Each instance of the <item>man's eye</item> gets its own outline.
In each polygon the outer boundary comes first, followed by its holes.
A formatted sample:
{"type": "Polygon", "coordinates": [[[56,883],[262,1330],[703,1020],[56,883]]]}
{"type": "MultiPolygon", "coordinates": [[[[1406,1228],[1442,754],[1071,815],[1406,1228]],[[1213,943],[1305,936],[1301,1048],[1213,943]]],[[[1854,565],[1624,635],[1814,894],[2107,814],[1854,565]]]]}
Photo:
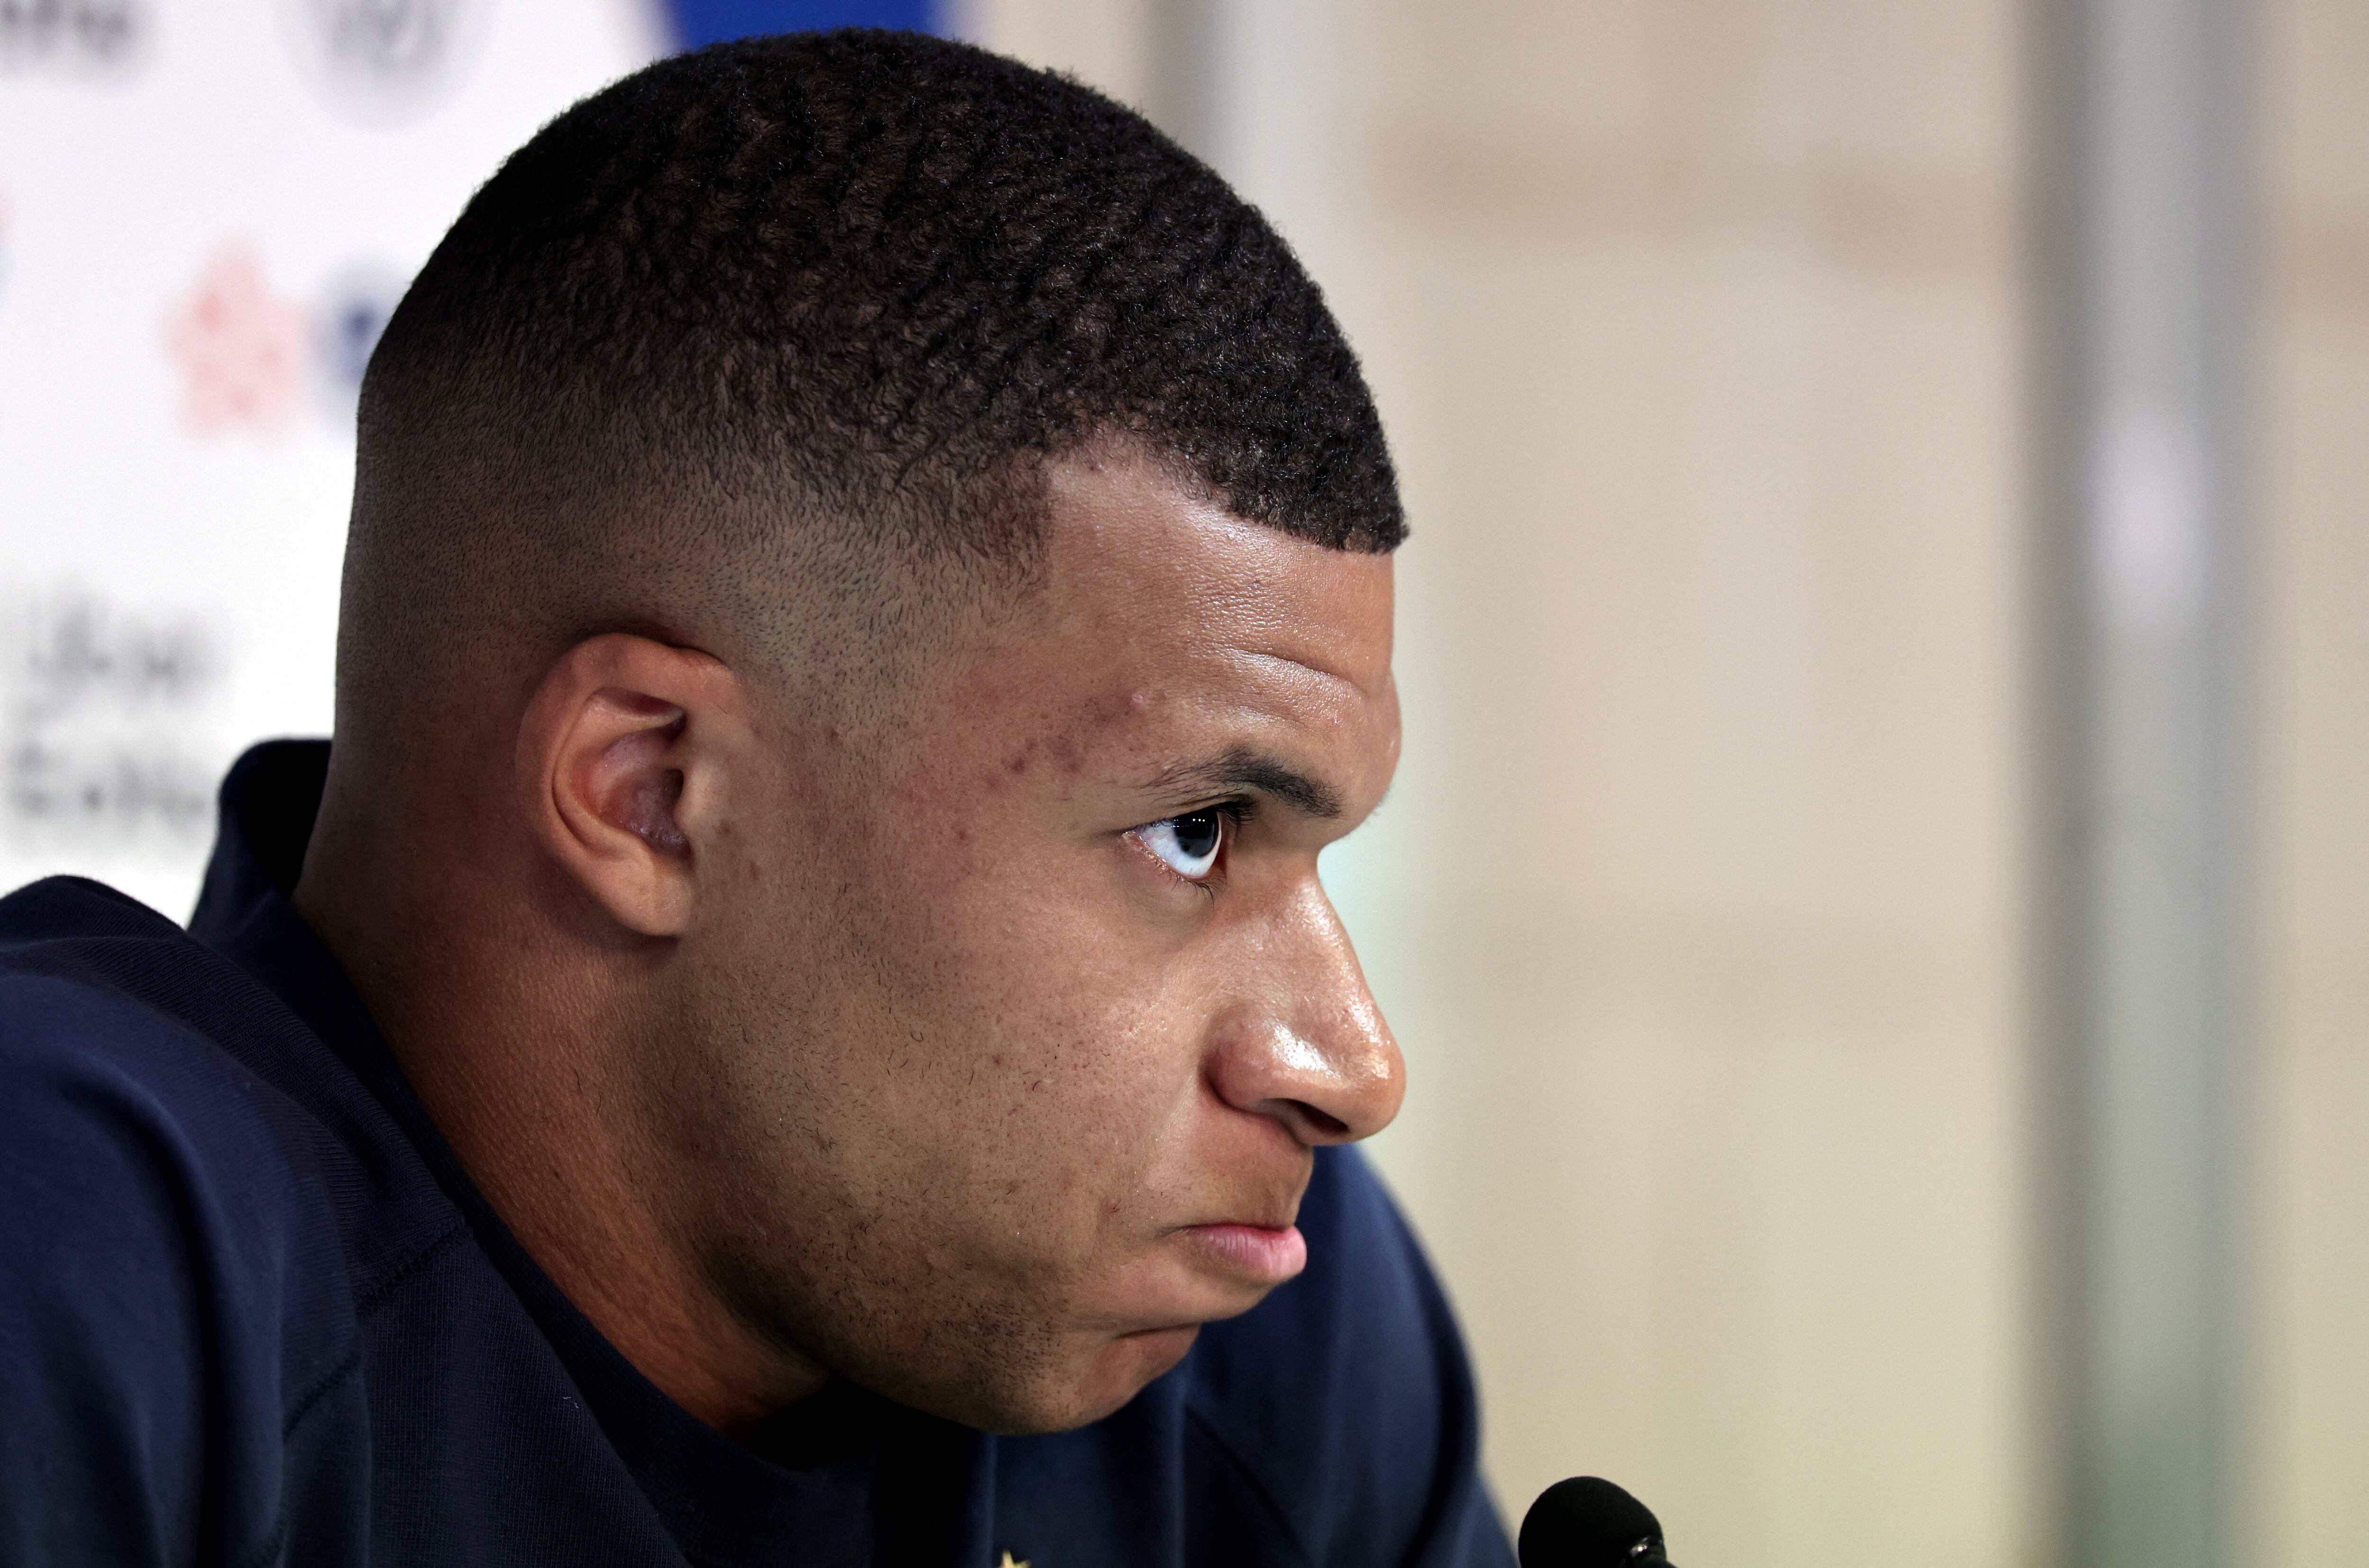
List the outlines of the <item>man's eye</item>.
{"type": "Polygon", "coordinates": [[[1213,871],[1224,840],[1224,815],[1213,807],[1156,821],[1133,830],[1134,835],[1172,870],[1189,880],[1205,880],[1213,871]]]}

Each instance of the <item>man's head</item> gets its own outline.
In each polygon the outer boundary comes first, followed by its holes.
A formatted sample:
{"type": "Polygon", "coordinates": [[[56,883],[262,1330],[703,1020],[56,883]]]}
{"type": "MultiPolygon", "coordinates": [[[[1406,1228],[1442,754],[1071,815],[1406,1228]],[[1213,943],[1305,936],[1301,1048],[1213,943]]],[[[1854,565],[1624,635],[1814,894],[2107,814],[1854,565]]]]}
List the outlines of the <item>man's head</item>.
{"type": "Polygon", "coordinates": [[[1404,529],[1371,399],[1318,292],[1258,215],[1139,119],[1081,87],[959,46],[851,32],[737,44],[658,64],[549,125],[473,200],[392,321],[365,381],[331,782],[298,898],[338,949],[470,1171],[564,1288],[662,1386],[713,1420],[747,1421],[830,1373],[977,1425],[1070,1425],[1111,1410],[1184,1353],[1195,1324],[1243,1310],[1298,1266],[1291,1219],[1315,1146],[1371,1133],[1396,1111],[1399,1061],[1315,876],[1316,852],[1372,808],[1396,761],[1388,555],[1404,529]]]}

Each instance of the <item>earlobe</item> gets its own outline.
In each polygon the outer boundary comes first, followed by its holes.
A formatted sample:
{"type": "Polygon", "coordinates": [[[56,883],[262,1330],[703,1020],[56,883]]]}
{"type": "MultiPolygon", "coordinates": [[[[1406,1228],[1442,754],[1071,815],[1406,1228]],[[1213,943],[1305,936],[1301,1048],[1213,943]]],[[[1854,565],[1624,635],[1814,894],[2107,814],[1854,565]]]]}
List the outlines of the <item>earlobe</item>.
{"type": "Polygon", "coordinates": [[[611,634],[580,643],[555,663],[529,705],[520,731],[519,780],[531,832],[570,880],[616,925],[647,937],[679,935],[691,922],[699,884],[698,830],[689,818],[719,800],[727,748],[718,744],[737,711],[731,673],[707,655],[624,634],[611,634]]]}

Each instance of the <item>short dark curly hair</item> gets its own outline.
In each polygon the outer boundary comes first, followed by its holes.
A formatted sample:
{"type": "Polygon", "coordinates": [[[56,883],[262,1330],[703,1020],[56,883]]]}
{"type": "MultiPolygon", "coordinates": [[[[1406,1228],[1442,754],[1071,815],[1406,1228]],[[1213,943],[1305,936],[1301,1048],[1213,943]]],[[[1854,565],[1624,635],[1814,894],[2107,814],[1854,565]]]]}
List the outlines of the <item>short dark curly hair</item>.
{"type": "MultiPolygon", "coordinates": [[[[914,34],[848,29],[725,43],[657,63],[580,102],[546,126],[475,195],[400,303],[369,367],[372,402],[470,410],[509,427],[503,439],[568,451],[589,431],[692,463],[783,464],[811,495],[855,509],[929,478],[953,485],[1106,435],[1134,436],[1242,516],[1340,549],[1389,551],[1405,529],[1382,429],[1356,361],[1319,292],[1275,230],[1213,172],[1133,112],[1077,83],[958,43],[914,34]]],[[[959,505],[904,518],[919,545],[998,551],[1018,520],[959,505]]]]}
{"type": "Polygon", "coordinates": [[[1036,579],[1052,462],[1115,451],[1156,463],[1190,494],[1325,547],[1386,553],[1406,533],[1392,468],[1369,391],[1319,291],[1270,225],[1212,172],[1137,115],[1081,85],[958,43],[903,33],[853,29],[730,42],[657,63],[582,101],[546,126],[478,191],[411,286],[376,347],[362,385],[338,647],[338,744],[403,758],[422,724],[590,634],[623,629],[688,644],[825,704],[872,704],[955,635],[948,611],[1036,579]]]}

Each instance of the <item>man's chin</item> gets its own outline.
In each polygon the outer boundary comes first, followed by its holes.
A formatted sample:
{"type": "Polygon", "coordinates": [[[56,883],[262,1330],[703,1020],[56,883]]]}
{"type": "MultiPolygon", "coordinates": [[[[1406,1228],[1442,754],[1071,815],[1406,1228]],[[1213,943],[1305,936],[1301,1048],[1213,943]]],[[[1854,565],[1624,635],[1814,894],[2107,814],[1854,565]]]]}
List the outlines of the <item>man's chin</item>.
{"type": "Polygon", "coordinates": [[[1124,1405],[1146,1386],[1174,1368],[1188,1354],[1197,1338],[1201,1324],[1187,1323],[1141,1331],[1120,1336],[1112,1348],[1127,1368],[1125,1388],[1104,1410],[1089,1419],[1097,1419],[1124,1405]]]}
{"type": "Polygon", "coordinates": [[[1012,1411],[990,1428],[1004,1436],[1032,1436],[1070,1430],[1095,1423],[1121,1410],[1147,1386],[1180,1363],[1198,1337],[1199,1324],[1188,1323],[1125,1333],[1104,1341],[1088,1355],[1087,1364],[1065,1390],[1041,1389],[1031,1409],[1012,1411]]]}

